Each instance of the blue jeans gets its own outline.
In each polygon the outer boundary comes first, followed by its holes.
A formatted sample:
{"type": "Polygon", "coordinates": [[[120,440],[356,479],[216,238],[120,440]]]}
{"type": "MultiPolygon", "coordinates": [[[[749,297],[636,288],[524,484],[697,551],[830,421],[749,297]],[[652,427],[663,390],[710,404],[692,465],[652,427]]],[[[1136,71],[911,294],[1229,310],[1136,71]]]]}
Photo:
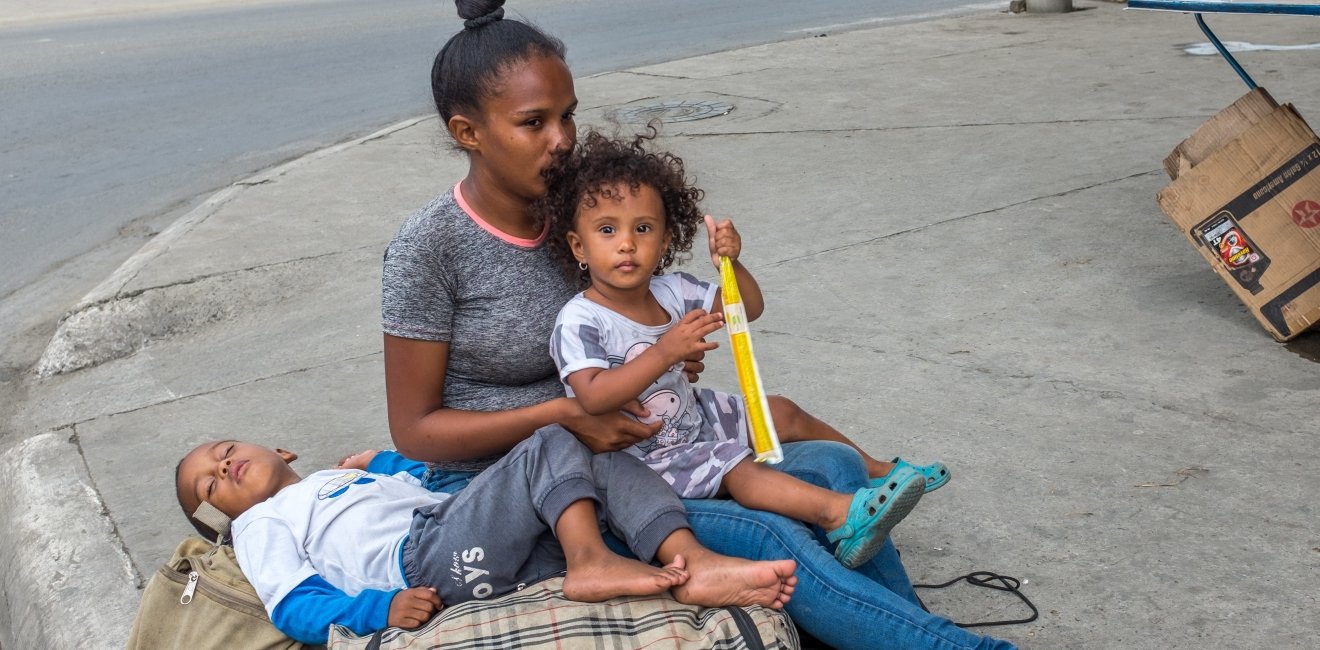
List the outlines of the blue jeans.
{"type": "MultiPolygon", "coordinates": [[[[974,634],[957,627],[946,618],[922,610],[893,544],[889,540],[872,561],[855,570],[845,569],[834,557],[822,531],[773,513],[749,510],[728,499],[683,500],[693,532],[704,545],[721,554],[758,560],[796,559],[798,584],[786,609],[796,623],[819,640],[838,649],[907,648],[934,649],[1013,649],[1011,643],[974,634]]],[[[811,441],[784,445],[785,461],[774,467],[808,482],[849,494],[865,486],[868,476],[859,453],[842,443],[811,441]]],[[[427,473],[426,487],[452,493],[462,489],[474,474],[471,472],[427,473]]]]}
{"type": "MultiPolygon", "coordinates": [[[[776,514],[746,509],[727,499],[684,500],[692,530],[704,545],[722,554],[758,560],[796,559],[798,584],[786,609],[795,622],[817,639],[836,648],[1009,649],[1013,644],[967,632],[943,617],[922,610],[892,542],[888,540],[873,560],[855,570],[846,569],[835,559],[822,531],[776,514]]],[[[784,445],[785,461],[774,467],[808,482],[840,492],[851,493],[865,486],[868,476],[860,455],[853,448],[835,442],[811,441],[784,445]]]]}

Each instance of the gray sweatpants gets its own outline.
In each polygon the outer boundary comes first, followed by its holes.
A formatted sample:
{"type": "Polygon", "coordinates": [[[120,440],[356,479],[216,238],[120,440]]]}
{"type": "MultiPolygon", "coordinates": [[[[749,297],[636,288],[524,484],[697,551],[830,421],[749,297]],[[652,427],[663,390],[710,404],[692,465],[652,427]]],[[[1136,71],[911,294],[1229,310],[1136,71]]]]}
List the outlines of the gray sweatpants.
{"type": "Polygon", "coordinates": [[[666,482],[639,460],[621,451],[594,455],[563,427],[551,426],[538,431],[472,480],[466,488],[442,503],[417,510],[400,558],[404,575],[410,586],[433,586],[446,606],[474,599],[482,599],[502,595],[566,570],[563,552],[554,535],[554,527],[566,507],[582,498],[597,502],[598,525],[624,540],[637,558],[652,559],[661,542],[677,529],[688,528],[685,509],[666,482]]]}

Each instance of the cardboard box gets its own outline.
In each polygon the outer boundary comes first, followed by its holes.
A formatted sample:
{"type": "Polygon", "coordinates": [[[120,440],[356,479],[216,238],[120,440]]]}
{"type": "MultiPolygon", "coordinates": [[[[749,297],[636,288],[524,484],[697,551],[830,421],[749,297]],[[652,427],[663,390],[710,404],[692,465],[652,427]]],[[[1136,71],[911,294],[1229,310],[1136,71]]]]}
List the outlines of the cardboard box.
{"type": "Polygon", "coordinates": [[[1238,137],[1248,128],[1276,110],[1278,105],[1265,89],[1258,87],[1240,98],[1231,105],[1215,115],[1175,148],[1164,160],[1164,167],[1171,180],[1176,180],[1181,173],[1200,163],[1225,144],[1238,137]]]}
{"type": "Polygon", "coordinates": [[[1276,106],[1266,93],[1258,88],[1214,117],[1173,150],[1164,166],[1174,180],[1157,195],[1161,208],[1271,335],[1281,341],[1290,340],[1320,320],[1320,140],[1290,104],[1276,106]]]}

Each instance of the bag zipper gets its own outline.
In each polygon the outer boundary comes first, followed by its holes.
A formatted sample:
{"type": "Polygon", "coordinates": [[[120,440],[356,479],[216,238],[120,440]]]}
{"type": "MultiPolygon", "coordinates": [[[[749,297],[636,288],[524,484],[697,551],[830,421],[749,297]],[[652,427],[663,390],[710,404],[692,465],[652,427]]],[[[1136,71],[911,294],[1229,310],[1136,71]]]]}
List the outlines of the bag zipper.
{"type": "Polygon", "coordinates": [[[190,571],[187,577],[187,583],[179,601],[180,605],[186,605],[192,602],[193,596],[197,586],[199,578],[199,573],[195,571],[190,571]]]}
{"type": "Polygon", "coordinates": [[[268,614],[259,600],[254,603],[251,596],[210,580],[205,583],[200,582],[201,572],[194,570],[186,572],[170,567],[161,567],[159,573],[173,582],[184,585],[184,592],[179,604],[188,605],[194,598],[195,592],[200,592],[231,608],[258,618],[268,619],[268,614]]]}

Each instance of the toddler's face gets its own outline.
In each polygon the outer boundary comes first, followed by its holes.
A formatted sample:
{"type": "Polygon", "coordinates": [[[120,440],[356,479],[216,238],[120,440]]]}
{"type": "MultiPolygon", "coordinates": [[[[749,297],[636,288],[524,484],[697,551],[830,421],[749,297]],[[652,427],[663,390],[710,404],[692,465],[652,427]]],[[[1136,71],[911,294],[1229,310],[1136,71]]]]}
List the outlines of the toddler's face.
{"type": "Polygon", "coordinates": [[[188,454],[180,464],[177,488],[180,502],[190,514],[205,500],[232,519],[259,503],[268,499],[284,487],[301,480],[288,463],[297,457],[290,452],[229,440],[203,444],[188,454]]]}
{"type": "Polygon", "coordinates": [[[593,285],[621,289],[649,286],[650,279],[669,244],[663,202],[658,192],[650,185],[641,185],[635,192],[619,183],[596,195],[595,206],[579,205],[573,230],[568,235],[569,244],[576,258],[588,266],[593,285]]]}

